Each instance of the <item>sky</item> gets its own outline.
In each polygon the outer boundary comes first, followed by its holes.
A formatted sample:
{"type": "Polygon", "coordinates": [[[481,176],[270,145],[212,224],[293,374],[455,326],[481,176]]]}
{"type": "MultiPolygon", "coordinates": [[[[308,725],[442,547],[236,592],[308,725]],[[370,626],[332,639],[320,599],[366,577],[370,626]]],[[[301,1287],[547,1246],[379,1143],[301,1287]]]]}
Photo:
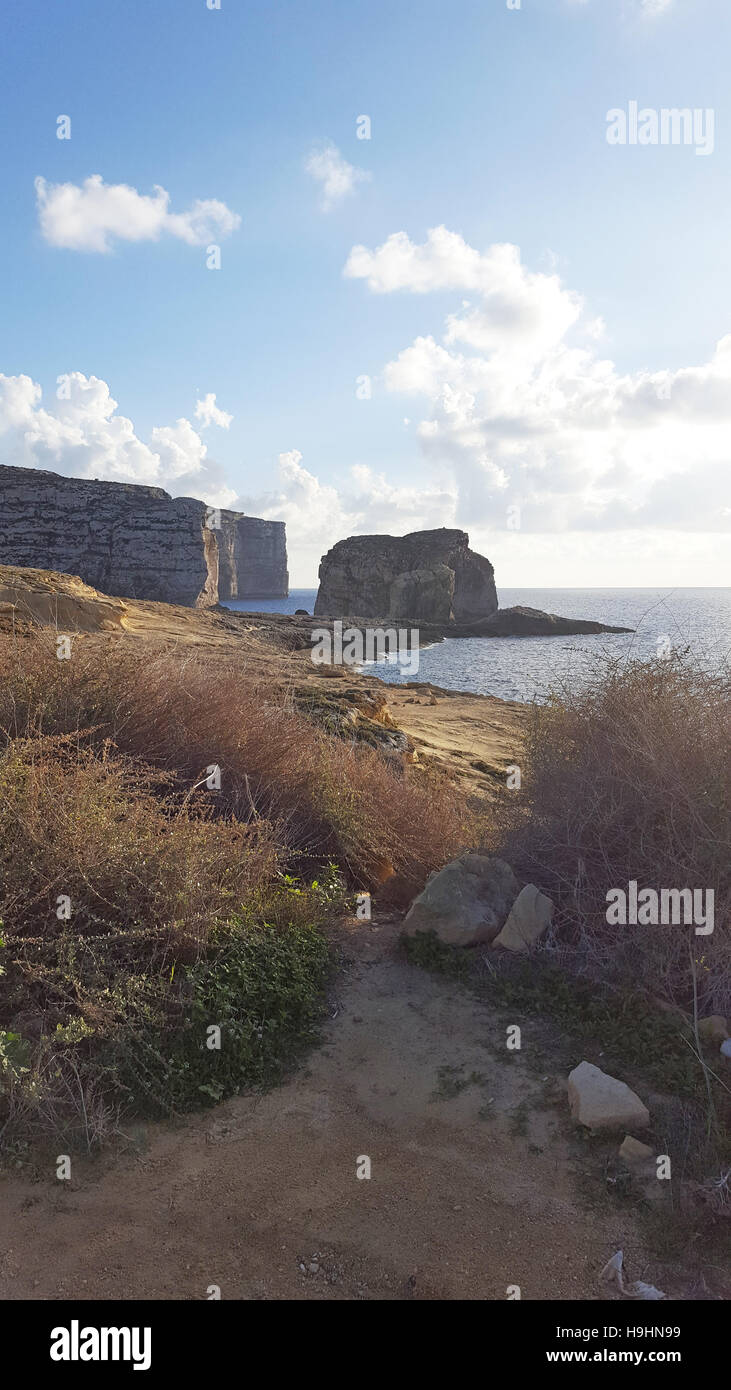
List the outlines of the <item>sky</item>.
{"type": "Polygon", "coordinates": [[[5,9],[0,67],[3,190],[0,213],[0,462],[86,477],[143,483],[287,523],[292,585],[315,586],[320,555],[346,535],[459,525],[495,566],[498,586],[728,585],[731,430],[731,88],[731,4],[715,0],[304,0],[25,0],[5,9]]]}

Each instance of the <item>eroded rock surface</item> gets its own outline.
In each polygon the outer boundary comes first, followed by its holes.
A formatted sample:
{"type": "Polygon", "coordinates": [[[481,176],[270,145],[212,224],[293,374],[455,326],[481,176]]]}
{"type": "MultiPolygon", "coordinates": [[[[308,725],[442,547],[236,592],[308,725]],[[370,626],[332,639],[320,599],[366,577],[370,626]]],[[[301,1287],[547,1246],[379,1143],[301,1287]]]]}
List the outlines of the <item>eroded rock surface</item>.
{"type": "Polygon", "coordinates": [[[191,498],[173,498],[157,487],[66,477],[38,469],[0,467],[0,563],[77,575],[105,594],[191,606],[209,606],[236,594],[278,597],[287,593],[285,524],[250,518],[230,511],[212,512],[202,501],[191,498]]]}
{"type": "Polygon", "coordinates": [[[526,951],[535,945],[550,925],[554,909],[554,905],[551,899],[545,895],[533,884],[527,884],[521,891],[512,905],[506,921],[499,934],[492,943],[494,947],[503,947],[511,951],[526,951]]]}
{"type": "Polygon", "coordinates": [[[338,617],[353,613],[365,618],[396,618],[448,623],[454,620],[469,621],[488,617],[498,609],[493,567],[487,559],[470,550],[468,534],[461,530],[443,528],[435,530],[416,532],[399,537],[385,535],[355,536],[339,542],[322,558],[319,574],[320,584],[314,614],[338,617]]]}
{"type": "Polygon", "coordinates": [[[433,930],[442,942],[454,946],[468,946],[493,940],[500,932],[518,892],[518,883],[510,866],[499,858],[470,850],[430,876],[423,891],[414,901],[404,921],[403,928],[407,935],[433,930]]]}

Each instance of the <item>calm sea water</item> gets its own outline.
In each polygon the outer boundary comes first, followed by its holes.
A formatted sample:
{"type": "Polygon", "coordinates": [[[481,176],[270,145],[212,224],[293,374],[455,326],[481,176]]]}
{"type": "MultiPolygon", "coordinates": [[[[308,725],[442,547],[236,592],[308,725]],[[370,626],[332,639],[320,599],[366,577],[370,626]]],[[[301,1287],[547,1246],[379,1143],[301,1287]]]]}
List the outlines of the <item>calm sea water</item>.
{"type": "MultiPolygon", "coordinates": [[[[631,652],[643,658],[657,655],[659,644],[689,651],[697,661],[717,670],[731,662],[731,588],[625,589],[499,589],[500,607],[523,605],[563,615],[636,628],[633,634],[600,634],[592,636],[483,639],[449,639],[421,651],[418,675],[403,677],[398,665],[388,662],[370,664],[367,670],[391,683],[411,678],[450,688],[526,701],[545,698],[552,686],[582,683],[605,654],[615,657],[631,652]]],[[[316,590],[294,590],[286,600],[236,600],[226,606],[242,611],[294,612],[298,607],[313,612],[316,590]]]]}
{"type": "Polygon", "coordinates": [[[287,598],[274,599],[244,598],[227,601],[223,606],[235,611],[256,612],[271,612],[292,614],[299,608],[305,609],[312,615],[317,592],[317,589],[291,589],[287,598]]]}

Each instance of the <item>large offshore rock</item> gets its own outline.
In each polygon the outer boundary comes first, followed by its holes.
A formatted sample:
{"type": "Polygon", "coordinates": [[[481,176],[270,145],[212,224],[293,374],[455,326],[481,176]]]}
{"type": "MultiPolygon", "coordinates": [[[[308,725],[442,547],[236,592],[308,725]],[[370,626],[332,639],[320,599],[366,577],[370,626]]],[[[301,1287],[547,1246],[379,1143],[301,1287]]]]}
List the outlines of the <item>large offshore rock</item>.
{"type": "Polygon", "coordinates": [[[385,535],[357,536],[338,542],[322,559],[319,572],[320,584],[314,614],[338,617],[352,614],[367,618],[407,619],[441,622],[478,620],[487,617],[498,609],[493,567],[487,559],[470,550],[468,533],[460,530],[442,528],[436,530],[416,532],[399,537],[385,535]]]}
{"type": "Polygon", "coordinates": [[[518,883],[509,865],[498,858],[477,852],[466,852],[437,872],[431,875],[423,891],[414,901],[404,920],[403,929],[407,935],[433,930],[446,945],[468,946],[493,940],[500,931],[518,892],[518,883]]]}
{"type": "Polygon", "coordinates": [[[430,612],[433,621],[449,622],[453,608],[455,584],[455,572],[446,565],[440,563],[433,567],[407,571],[398,575],[391,584],[389,600],[392,612],[397,615],[414,614],[421,616],[430,612]]]}
{"type": "Polygon", "coordinates": [[[171,498],[162,488],[67,477],[38,469],[0,467],[0,564],[72,574],[106,594],[192,606],[207,606],[243,590],[239,587],[243,576],[249,593],[274,597],[287,593],[286,546],[283,523],[261,521],[231,512],[216,512],[195,498],[171,498]],[[224,574],[220,592],[219,573],[224,574]]]}

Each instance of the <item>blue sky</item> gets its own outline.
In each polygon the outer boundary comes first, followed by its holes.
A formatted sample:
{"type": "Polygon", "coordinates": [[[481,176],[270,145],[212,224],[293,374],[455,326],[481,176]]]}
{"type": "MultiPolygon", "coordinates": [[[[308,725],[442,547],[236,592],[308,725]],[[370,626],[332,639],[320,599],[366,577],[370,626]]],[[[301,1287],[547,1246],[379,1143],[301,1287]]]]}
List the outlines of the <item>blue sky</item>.
{"type": "Polygon", "coordinates": [[[4,12],[1,97],[3,139],[0,461],[149,483],[288,520],[293,584],[314,584],[319,554],[352,530],[403,532],[424,525],[463,525],[506,585],[724,583],[731,390],[731,319],[729,168],[731,9],[726,0],[523,0],[518,9],[501,0],[372,0],[361,6],[338,0],[222,0],[218,11],[202,0],[26,0],[4,12]],[[637,99],[642,109],[689,108],[713,113],[713,148],[705,155],[692,144],[608,145],[606,114],[637,99]],[[220,270],[206,267],[210,244],[220,245],[220,270]],[[71,139],[56,138],[60,115],[71,118],[71,139]],[[321,175],[330,169],[335,185],[328,207],[321,175]],[[361,115],[371,119],[370,140],[356,137],[361,115]]]}

